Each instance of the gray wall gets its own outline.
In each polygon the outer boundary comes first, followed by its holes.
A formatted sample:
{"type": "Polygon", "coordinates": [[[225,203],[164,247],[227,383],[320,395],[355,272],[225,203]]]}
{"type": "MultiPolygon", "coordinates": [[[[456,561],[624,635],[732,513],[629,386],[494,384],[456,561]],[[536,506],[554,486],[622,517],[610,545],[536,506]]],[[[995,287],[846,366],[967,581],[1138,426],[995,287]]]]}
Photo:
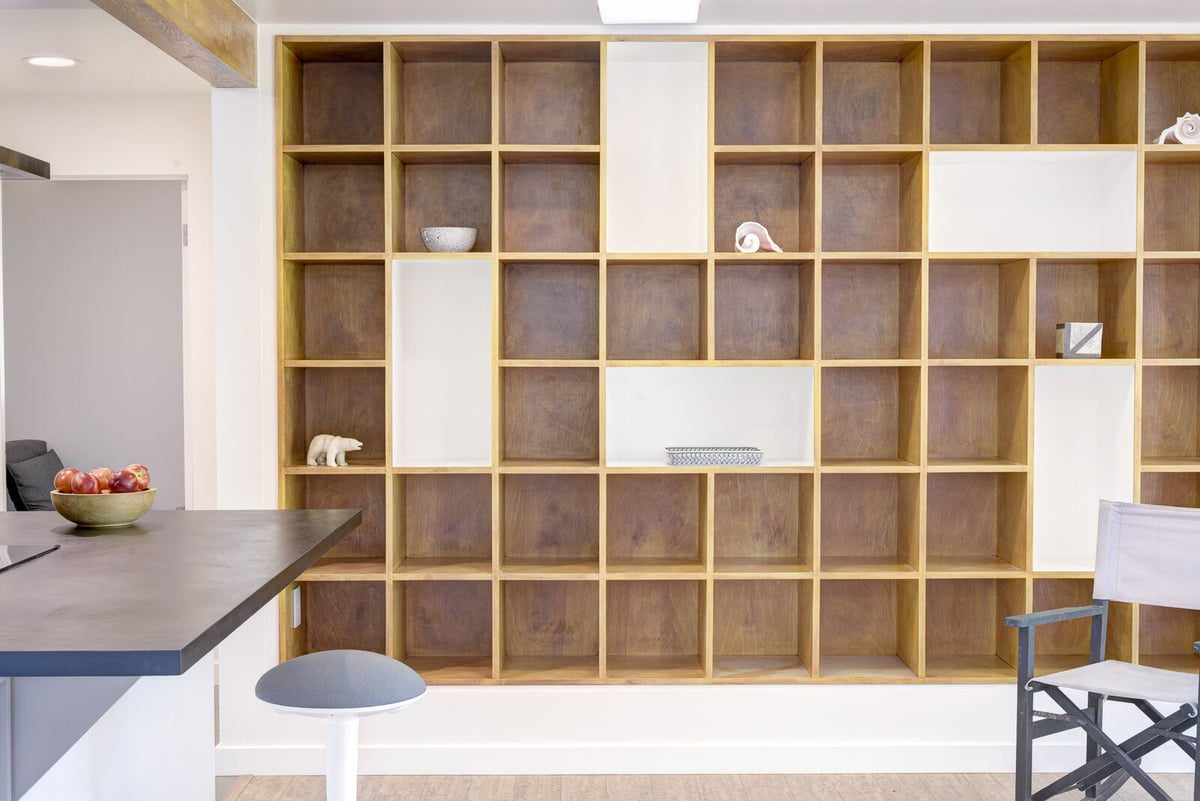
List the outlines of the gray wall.
{"type": "Polygon", "coordinates": [[[44,438],[66,465],[86,470],[98,466],[122,467],[136,461],[146,465],[159,492],[155,507],[168,510],[184,504],[183,349],[182,294],[182,182],[164,181],[6,181],[4,185],[3,266],[5,389],[5,438],[44,438]]]}

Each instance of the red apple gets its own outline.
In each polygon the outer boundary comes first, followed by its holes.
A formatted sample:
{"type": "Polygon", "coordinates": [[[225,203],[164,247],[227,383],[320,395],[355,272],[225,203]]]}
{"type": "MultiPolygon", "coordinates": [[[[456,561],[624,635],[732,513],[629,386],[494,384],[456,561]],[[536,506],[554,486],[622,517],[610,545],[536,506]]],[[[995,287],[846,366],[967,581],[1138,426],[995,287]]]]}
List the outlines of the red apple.
{"type": "Polygon", "coordinates": [[[114,493],[123,493],[134,492],[138,490],[138,476],[131,470],[127,468],[115,473],[110,480],[109,485],[110,490],[114,493]]]}
{"type": "Polygon", "coordinates": [[[150,486],[150,475],[148,469],[144,466],[138,463],[127,465],[125,469],[133,472],[137,478],[137,490],[147,490],[150,486]]]}
{"type": "Polygon", "coordinates": [[[89,470],[89,473],[96,477],[102,492],[108,488],[111,479],[115,472],[113,469],[106,467],[100,467],[89,470]]]}
{"type": "Polygon", "coordinates": [[[56,474],[54,481],[54,486],[55,490],[65,493],[71,493],[71,480],[74,475],[80,472],[77,468],[71,467],[65,467],[56,474]]]}
{"type": "Polygon", "coordinates": [[[98,479],[90,473],[78,472],[71,477],[71,492],[77,494],[97,494],[100,488],[98,479]]]}

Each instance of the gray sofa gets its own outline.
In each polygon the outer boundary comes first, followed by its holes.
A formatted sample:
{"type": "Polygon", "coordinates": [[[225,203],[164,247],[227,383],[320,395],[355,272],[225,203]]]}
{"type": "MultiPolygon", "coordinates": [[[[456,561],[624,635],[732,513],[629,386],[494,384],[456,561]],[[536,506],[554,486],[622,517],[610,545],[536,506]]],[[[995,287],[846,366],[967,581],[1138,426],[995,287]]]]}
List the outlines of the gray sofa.
{"type": "Polygon", "coordinates": [[[8,499],[7,508],[11,511],[53,510],[50,494],[54,477],[64,465],[53,449],[48,449],[45,441],[30,439],[6,441],[6,482],[8,499]]]}

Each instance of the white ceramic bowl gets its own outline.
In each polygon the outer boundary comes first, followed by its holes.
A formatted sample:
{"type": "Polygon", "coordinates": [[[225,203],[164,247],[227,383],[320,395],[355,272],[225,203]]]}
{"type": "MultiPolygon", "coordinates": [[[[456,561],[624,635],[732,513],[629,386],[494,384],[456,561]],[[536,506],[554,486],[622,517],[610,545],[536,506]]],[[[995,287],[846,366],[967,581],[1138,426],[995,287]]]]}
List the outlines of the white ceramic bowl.
{"type": "Polygon", "coordinates": [[[81,494],[65,493],[55,490],[50,493],[53,504],[60,515],[78,526],[86,528],[113,528],[129,525],[150,510],[155,500],[156,487],[147,490],[127,493],[93,494],[81,494]]]}
{"type": "Polygon", "coordinates": [[[472,227],[427,227],[420,229],[423,241],[428,250],[432,252],[467,252],[473,248],[477,238],[478,230],[472,227]]]}

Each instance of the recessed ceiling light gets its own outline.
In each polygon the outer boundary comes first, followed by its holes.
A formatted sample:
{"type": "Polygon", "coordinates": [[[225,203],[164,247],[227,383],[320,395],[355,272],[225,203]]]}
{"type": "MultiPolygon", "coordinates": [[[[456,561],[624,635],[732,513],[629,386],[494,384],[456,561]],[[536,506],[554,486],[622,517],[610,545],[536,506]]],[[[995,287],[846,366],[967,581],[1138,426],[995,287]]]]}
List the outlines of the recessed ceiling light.
{"type": "Polygon", "coordinates": [[[67,57],[53,56],[33,56],[24,58],[25,62],[34,66],[56,68],[63,68],[75,66],[80,62],[76,59],[67,57]]]}
{"type": "Polygon", "coordinates": [[[663,23],[692,24],[697,22],[700,0],[596,0],[603,24],[658,24],[663,23]]]}

